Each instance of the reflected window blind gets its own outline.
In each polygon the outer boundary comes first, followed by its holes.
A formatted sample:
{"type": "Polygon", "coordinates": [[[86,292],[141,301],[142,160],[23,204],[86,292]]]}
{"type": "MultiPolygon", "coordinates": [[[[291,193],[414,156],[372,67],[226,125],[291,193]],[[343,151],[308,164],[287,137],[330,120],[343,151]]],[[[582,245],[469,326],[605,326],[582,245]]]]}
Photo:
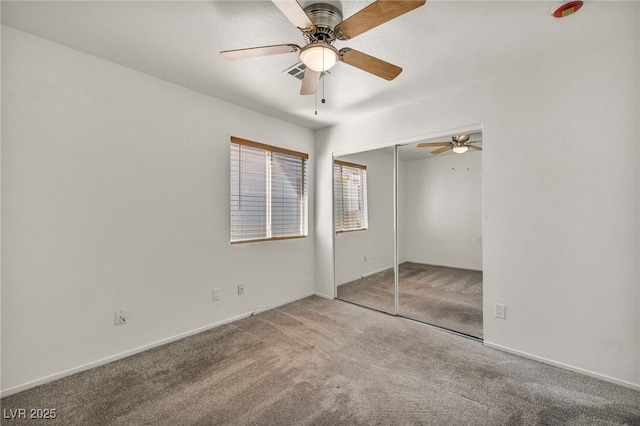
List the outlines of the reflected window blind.
{"type": "Polygon", "coordinates": [[[232,136],[231,143],[230,191],[231,228],[230,235],[230,243],[235,243],[306,237],[308,233],[308,154],[301,153],[238,138],[232,136]]]}
{"type": "Polygon", "coordinates": [[[366,166],[362,165],[334,160],[334,206],[335,232],[344,232],[367,229],[368,225],[367,198],[367,179],[366,166]]]}

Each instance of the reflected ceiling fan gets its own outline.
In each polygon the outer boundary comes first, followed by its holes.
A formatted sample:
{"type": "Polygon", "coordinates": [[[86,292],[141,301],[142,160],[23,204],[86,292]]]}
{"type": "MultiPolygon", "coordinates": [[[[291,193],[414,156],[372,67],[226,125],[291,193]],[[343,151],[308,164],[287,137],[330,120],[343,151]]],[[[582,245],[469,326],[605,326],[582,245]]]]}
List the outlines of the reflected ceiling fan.
{"type": "Polygon", "coordinates": [[[302,33],[305,43],[304,48],[294,44],[285,44],[230,50],[219,52],[222,56],[229,60],[235,60],[263,56],[299,52],[300,60],[306,67],[300,94],[309,95],[316,92],[320,76],[340,61],[385,79],[392,80],[401,73],[402,68],[356,50],[348,48],[337,49],[332,45],[337,40],[348,40],[425,4],[426,0],[378,0],[343,21],[341,10],[330,4],[321,3],[313,4],[303,9],[295,0],[271,0],[280,10],[302,33]]]}
{"type": "Polygon", "coordinates": [[[430,152],[436,155],[451,150],[455,153],[460,154],[466,152],[470,148],[474,150],[482,151],[482,148],[470,144],[482,142],[481,140],[474,141],[470,141],[470,134],[464,134],[457,136],[452,136],[452,142],[432,142],[420,143],[416,146],[419,148],[432,147],[440,147],[440,148],[430,152]]]}

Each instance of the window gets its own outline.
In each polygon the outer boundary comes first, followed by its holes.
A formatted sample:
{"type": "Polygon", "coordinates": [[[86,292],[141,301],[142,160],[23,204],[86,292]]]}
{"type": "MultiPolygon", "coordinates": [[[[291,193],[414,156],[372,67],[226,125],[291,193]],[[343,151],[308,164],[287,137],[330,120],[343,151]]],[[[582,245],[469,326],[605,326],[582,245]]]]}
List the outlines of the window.
{"type": "Polygon", "coordinates": [[[237,243],[306,237],[308,233],[307,211],[308,201],[307,187],[308,175],[308,154],[301,153],[238,138],[231,137],[230,199],[231,221],[230,240],[232,244],[237,243]]]}
{"type": "Polygon", "coordinates": [[[334,206],[335,228],[336,233],[360,230],[366,230],[368,226],[367,199],[367,179],[366,166],[334,160],[334,206]]]}

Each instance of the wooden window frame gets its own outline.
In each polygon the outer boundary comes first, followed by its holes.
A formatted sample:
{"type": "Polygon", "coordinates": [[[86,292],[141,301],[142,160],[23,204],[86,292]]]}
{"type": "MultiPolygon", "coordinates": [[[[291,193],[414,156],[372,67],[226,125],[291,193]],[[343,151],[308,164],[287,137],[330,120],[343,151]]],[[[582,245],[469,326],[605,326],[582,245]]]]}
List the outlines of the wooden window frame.
{"type": "MultiPolygon", "coordinates": [[[[266,144],[237,137],[231,135],[230,142],[241,146],[246,146],[263,150],[272,153],[277,153],[299,158],[303,160],[302,165],[302,179],[301,198],[304,205],[304,222],[305,234],[301,235],[281,236],[231,241],[231,212],[230,215],[230,232],[229,237],[231,245],[271,241],[275,241],[308,238],[308,187],[309,183],[308,168],[308,164],[309,154],[266,144]]],[[[270,231],[272,223],[268,223],[268,227],[270,231]]],[[[271,178],[269,178],[269,186],[271,183],[271,178]]]]}

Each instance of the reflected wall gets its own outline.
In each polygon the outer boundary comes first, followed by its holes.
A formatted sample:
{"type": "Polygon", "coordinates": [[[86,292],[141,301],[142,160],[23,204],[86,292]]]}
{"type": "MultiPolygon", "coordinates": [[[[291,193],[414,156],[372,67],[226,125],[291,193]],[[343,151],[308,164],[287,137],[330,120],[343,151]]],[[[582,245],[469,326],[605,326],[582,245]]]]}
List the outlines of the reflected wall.
{"type": "MultiPolygon", "coordinates": [[[[336,295],[339,299],[395,315],[395,285],[394,268],[395,264],[394,245],[394,151],[392,147],[337,157],[334,160],[366,167],[366,196],[368,217],[366,229],[335,233],[335,271],[336,295]]],[[[334,172],[334,206],[340,204],[340,190],[336,185],[337,179],[334,172]]]]}
{"type": "Polygon", "coordinates": [[[398,315],[413,319],[479,338],[483,337],[482,299],[482,151],[470,150],[462,154],[455,154],[450,151],[436,155],[428,155],[431,148],[421,149],[414,144],[398,147],[400,171],[404,171],[404,185],[399,181],[398,209],[404,212],[406,232],[398,232],[398,246],[404,248],[405,259],[399,257],[398,274],[398,315]]]}

